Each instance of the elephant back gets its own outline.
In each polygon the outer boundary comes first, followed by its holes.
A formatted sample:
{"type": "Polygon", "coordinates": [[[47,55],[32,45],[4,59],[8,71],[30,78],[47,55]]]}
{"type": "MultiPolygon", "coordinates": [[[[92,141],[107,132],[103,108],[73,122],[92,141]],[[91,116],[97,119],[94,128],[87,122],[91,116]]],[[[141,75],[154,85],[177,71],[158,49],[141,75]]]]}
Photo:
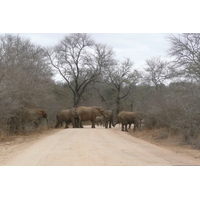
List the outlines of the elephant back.
{"type": "Polygon", "coordinates": [[[74,108],[70,109],[70,111],[71,117],[78,118],[80,117],[79,113],[76,108],[74,108]]]}
{"type": "Polygon", "coordinates": [[[62,121],[66,121],[70,120],[70,114],[71,116],[70,111],[69,109],[67,110],[62,110],[57,113],[57,120],[62,121]]]}

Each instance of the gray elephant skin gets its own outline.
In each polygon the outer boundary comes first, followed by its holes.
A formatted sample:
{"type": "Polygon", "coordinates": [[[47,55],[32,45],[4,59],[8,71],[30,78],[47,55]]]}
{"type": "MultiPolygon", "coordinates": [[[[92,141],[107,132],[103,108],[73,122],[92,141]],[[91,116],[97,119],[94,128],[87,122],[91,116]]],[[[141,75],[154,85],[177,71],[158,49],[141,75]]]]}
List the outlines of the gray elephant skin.
{"type": "Polygon", "coordinates": [[[36,128],[40,126],[40,125],[43,121],[43,119],[46,119],[46,124],[48,121],[47,117],[47,113],[45,110],[36,108],[29,108],[23,107],[21,108],[20,108],[13,114],[14,116],[10,118],[8,123],[10,124],[10,132],[12,132],[17,133],[21,131],[25,131],[27,126],[34,128],[36,128]]]}
{"type": "Polygon", "coordinates": [[[59,111],[56,116],[57,120],[57,125],[56,123],[55,128],[57,128],[62,125],[63,122],[66,122],[66,124],[65,128],[69,128],[68,126],[71,122],[73,126],[73,128],[75,128],[79,127],[80,116],[79,113],[78,113],[76,108],[70,108],[72,109],[63,110],[59,111]]]}
{"type": "Polygon", "coordinates": [[[77,108],[77,110],[80,115],[81,121],[80,125],[83,129],[82,122],[83,121],[91,121],[92,123],[92,128],[95,128],[95,121],[97,116],[99,116],[104,115],[102,116],[107,117],[104,110],[100,107],[94,106],[89,107],[81,106],[77,108]]]}
{"type": "Polygon", "coordinates": [[[95,122],[97,126],[102,126],[103,125],[104,126],[105,125],[104,121],[104,117],[102,116],[97,116],[95,122]]]}
{"type": "Polygon", "coordinates": [[[44,118],[45,120],[46,118],[46,122],[48,122],[47,113],[45,110],[36,108],[22,108],[19,112],[18,114],[20,118],[21,122],[23,125],[27,124],[31,124],[35,126],[39,126],[44,118]]]}
{"type": "Polygon", "coordinates": [[[105,128],[109,128],[107,127],[111,128],[111,124],[114,128],[113,115],[113,111],[111,110],[105,110],[105,115],[106,113],[107,117],[104,117],[105,128]]]}
{"type": "Polygon", "coordinates": [[[138,129],[140,125],[141,127],[141,122],[143,119],[142,113],[138,112],[129,112],[123,111],[119,113],[117,117],[117,122],[114,124],[121,123],[122,125],[122,129],[120,130],[128,132],[127,125],[134,124],[133,132],[134,131],[135,131],[137,127],[138,129]],[[125,126],[125,130],[124,128],[125,126]]]}

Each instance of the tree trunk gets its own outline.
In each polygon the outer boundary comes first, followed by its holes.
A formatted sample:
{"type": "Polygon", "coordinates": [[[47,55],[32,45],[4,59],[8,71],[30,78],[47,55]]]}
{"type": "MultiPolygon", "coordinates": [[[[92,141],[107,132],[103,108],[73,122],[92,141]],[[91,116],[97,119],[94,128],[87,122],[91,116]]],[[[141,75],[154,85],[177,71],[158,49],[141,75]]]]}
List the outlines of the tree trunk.
{"type": "Polygon", "coordinates": [[[76,108],[77,108],[79,103],[80,99],[77,95],[76,93],[74,96],[74,100],[73,107],[76,108]]]}

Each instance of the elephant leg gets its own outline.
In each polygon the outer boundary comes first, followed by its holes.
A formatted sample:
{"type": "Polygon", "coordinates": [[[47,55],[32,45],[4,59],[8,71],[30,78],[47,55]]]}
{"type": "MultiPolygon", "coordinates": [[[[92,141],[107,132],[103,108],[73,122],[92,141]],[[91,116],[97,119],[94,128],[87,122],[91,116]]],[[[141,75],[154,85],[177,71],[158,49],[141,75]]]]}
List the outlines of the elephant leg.
{"type": "Polygon", "coordinates": [[[111,128],[111,121],[109,121],[109,128],[111,128]]]}
{"type": "Polygon", "coordinates": [[[69,128],[69,125],[68,127],[69,123],[67,120],[66,123],[65,129],[69,128]]]}
{"type": "Polygon", "coordinates": [[[109,127],[108,126],[108,122],[106,120],[105,124],[105,128],[109,127]]]}
{"type": "Polygon", "coordinates": [[[126,123],[125,126],[125,131],[128,132],[127,125],[126,123]]]}
{"type": "Polygon", "coordinates": [[[80,126],[80,122],[78,118],[76,118],[75,121],[75,125],[78,129],[80,126]]]}
{"type": "Polygon", "coordinates": [[[78,128],[79,127],[77,118],[75,118],[75,127],[78,128]]]}
{"type": "Polygon", "coordinates": [[[55,128],[58,128],[59,126],[59,122],[57,122],[57,125],[56,123],[55,128]]]}
{"type": "Polygon", "coordinates": [[[109,126],[109,121],[106,121],[106,128],[110,127],[109,126]]]}
{"type": "Polygon", "coordinates": [[[135,129],[138,128],[138,123],[134,123],[134,126],[133,131],[137,130],[135,129]]]}
{"type": "Polygon", "coordinates": [[[80,119],[79,118],[78,123],[79,128],[84,128],[82,124],[82,120],[80,119]]]}
{"type": "Polygon", "coordinates": [[[75,118],[75,127],[78,128],[83,128],[80,117],[76,117],[78,118],[75,118]]]}
{"type": "Polygon", "coordinates": [[[76,128],[75,120],[74,119],[70,120],[72,121],[72,124],[73,128],[76,128]]]}
{"type": "Polygon", "coordinates": [[[39,121],[38,120],[34,120],[32,123],[32,124],[35,128],[39,127],[39,121]]]}
{"type": "Polygon", "coordinates": [[[122,124],[121,131],[124,131],[124,124],[122,124]]]}
{"type": "Polygon", "coordinates": [[[95,128],[95,120],[94,119],[90,121],[92,122],[92,127],[90,128],[95,128]]]}
{"type": "Polygon", "coordinates": [[[114,128],[115,126],[113,120],[112,119],[111,123],[114,128]]]}

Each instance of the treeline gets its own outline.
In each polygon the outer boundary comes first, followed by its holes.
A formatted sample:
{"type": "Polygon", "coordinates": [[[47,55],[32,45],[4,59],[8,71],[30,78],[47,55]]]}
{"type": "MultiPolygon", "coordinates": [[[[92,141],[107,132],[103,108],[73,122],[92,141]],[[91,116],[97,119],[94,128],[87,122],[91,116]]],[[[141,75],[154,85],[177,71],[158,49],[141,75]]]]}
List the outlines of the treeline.
{"type": "MultiPolygon", "coordinates": [[[[118,61],[115,57],[115,53],[112,48],[105,44],[100,44],[94,41],[89,34],[68,34],[56,46],[49,48],[45,48],[37,45],[26,39],[11,34],[1,36],[0,41],[0,120],[1,132],[11,133],[13,132],[10,128],[10,123],[18,114],[23,108],[40,108],[46,110],[48,117],[48,126],[55,126],[55,117],[57,112],[62,109],[66,109],[83,105],[88,106],[96,105],[114,111],[115,115],[123,110],[144,112],[148,117],[146,121],[146,128],[166,128],[172,133],[179,133],[183,134],[183,141],[187,143],[193,143],[198,137],[199,133],[200,111],[200,87],[199,83],[200,79],[200,34],[183,34],[169,35],[167,39],[170,43],[168,59],[163,59],[158,57],[147,60],[145,68],[141,70],[134,69],[133,61],[127,58],[122,61],[118,61]]],[[[22,130],[15,130],[19,134],[22,130]]]]}

